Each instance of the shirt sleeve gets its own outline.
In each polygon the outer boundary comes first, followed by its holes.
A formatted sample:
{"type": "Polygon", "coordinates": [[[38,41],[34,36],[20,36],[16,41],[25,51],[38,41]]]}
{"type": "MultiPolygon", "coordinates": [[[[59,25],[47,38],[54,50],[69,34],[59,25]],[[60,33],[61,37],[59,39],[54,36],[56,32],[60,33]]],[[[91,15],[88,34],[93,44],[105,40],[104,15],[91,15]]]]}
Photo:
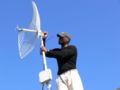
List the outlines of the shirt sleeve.
{"type": "Polygon", "coordinates": [[[54,49],[47,51],[46,54],[47,57],[52,57],[50,58],[54,57],[52,58],[57,58],[59,53],[59,50],[61,49],[54,49]]]}
{"type": "Polygon", "coordinates": [[[63,58],[71,56],[75,54],[76,52],[76,48],[74,47],[67,47],[69,48],[61,49],[54,49],[47,52],[46,53],[47,58],[48,57],[59,58],[63,58]]]}

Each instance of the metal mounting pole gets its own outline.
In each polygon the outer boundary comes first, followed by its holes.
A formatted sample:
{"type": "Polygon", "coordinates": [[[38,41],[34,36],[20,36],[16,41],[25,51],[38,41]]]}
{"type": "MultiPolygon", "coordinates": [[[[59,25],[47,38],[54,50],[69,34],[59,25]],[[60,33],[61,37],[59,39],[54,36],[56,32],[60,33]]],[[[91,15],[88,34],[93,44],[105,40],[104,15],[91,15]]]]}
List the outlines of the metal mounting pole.
{"type": "Polygon", "coordinates": [[[51,82],[49,81],[47,85],[48,90],[51,90],[51,82]]]}
{"type": "MultiPolygon", "coordinates": [[[[47,70],[47,64],[46,59],[45,52],[42,51],[43,59],[43,64],[44,70],[47,70]]],[[[44,46],[43,41],[42,35],[41,37],[40,35],[41,42],[41,46],[44,46]]]]}
{"type": "MultiPolygon", "coordinates": [[[[51,78],[52,80],[51,70],[47,68],[47,63],[45,53],[46,52],[42,51],[43,63],[44,70],[40,73],[40,78],[42,79],[43,78],[42,82],[43,80],[42,84],[45,85],[46,84],[47,85],[47,89],[50,90],[51,90],[51,78]],[[47,77],[43,77],[46,76],[47,73],[47,77]]],[[[41,46],[44,46],[42,35],[43,34],[39,34],[41,43],[41,46]]]]}

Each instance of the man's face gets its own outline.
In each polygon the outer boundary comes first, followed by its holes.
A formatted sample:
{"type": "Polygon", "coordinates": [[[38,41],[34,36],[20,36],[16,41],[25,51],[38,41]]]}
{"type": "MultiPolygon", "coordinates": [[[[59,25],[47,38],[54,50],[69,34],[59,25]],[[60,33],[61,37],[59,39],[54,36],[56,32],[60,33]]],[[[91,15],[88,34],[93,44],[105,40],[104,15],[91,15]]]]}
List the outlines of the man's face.
{"type": "Polygon", "coordinates": [[[63,43],[63,37],[59,37],[59,40],[58,42],[61,46],[63,43]]]}
{"type": "Polygon", "coordinates": [[[59,37],[59,43],[60,45],[64,45],[68,43],[67,38],[65,37],[59,37]]]}

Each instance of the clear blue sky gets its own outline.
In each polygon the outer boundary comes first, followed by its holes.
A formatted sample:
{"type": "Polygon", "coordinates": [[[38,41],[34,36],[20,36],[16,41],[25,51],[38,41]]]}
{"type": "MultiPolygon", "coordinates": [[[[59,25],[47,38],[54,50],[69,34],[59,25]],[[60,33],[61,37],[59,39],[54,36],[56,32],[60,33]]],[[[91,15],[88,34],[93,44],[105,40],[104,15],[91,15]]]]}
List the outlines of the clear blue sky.
{"type": "MultiPolygon", "coordinates": [[[[41,18],[41,26],[43,31],[48,31],[49,33],[48,38],[52,38],[47,41],[47,47],[50,49],[56,47],[58,47],[56,33],[64,31],[70,33],[72,37],[72,44],[76,45],[78,49],[78,59],[77,67],[81,76],[85,90],[114,90],[120,86],[120,1],[118,0],[35,0],[40,12],[41,18]]],[[[42,60],[39,54],[39,42],[33,52],[28,55],[22,62],[19,57],[17,39],[18,34],[15,29],[17,25],[24,27],[28,26],[32,18],[32,7],[31,0],[1,0],[0,5],[0,12],[1,10],[0,17],[0,90],[41,90],[41,85],[38,81],[38,74],[42,69],[42,60]]],[[[56,59],[47,59],[49,68],[51,68],[53,75],[52,86],[52,90],[56,90],[57,66],[56,59]]]]}

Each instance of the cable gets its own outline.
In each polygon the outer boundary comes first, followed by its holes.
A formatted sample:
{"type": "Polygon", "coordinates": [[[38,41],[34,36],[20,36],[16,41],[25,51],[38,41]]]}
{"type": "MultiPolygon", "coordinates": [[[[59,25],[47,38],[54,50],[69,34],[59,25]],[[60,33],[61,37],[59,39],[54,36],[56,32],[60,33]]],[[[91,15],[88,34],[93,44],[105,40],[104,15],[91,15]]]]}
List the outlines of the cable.
{"type": "Polygon", "coordinates": [[[44,90],[44,83],[42,86],[42,90],[44,90]]]}

